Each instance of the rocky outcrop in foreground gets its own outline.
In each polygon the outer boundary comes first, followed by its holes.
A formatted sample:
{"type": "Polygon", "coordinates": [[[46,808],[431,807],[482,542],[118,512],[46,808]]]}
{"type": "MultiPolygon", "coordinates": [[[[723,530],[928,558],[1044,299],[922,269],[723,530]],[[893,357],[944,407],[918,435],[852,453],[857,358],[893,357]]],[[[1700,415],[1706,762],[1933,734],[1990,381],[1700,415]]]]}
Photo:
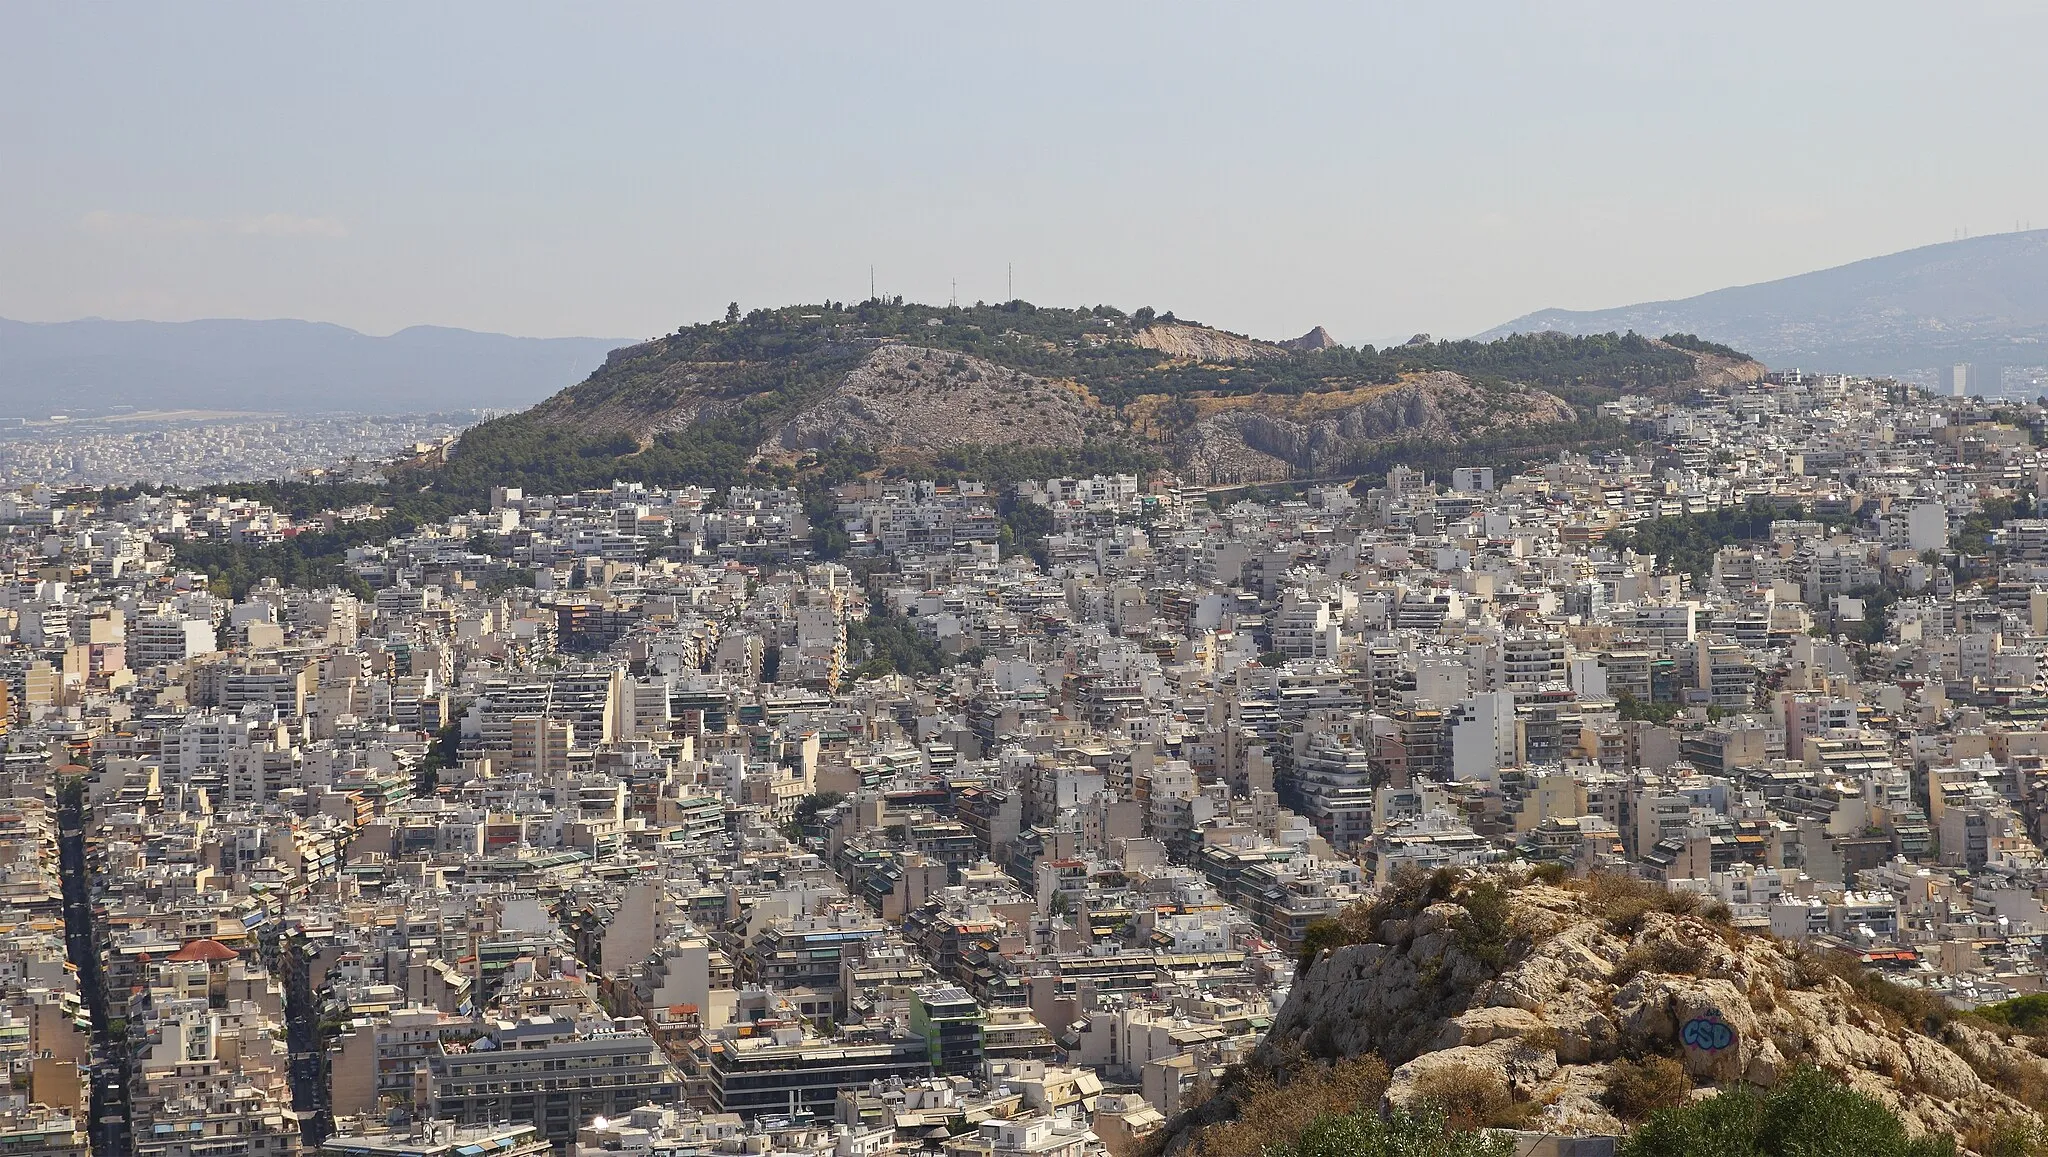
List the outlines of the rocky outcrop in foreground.
{"type": "Polygon", "coordinates": [[[1260,1054],[1265,1064],[1376,1053],[1394,1067],[1387,1100],[1405,1105],[1452,1073],[1504,1083],[1528,1112],[1528,1127],[1560,1132],[1622,1132],[1607,1093],[1618,1062],[1661,1057],[1679,1060],[1697,1091],[1744,1081],[1769,1088],[1800,1064],[1819,1067],[1893,1109],[1917,1133],[1957,1134],[1994,1119],[2034,1116],[2021,1096],[2048,1083],[2048,1064],[1984,1026],[1940,1016],[1908,1024],[1922,1008],[1834,963],[1694,914],[1687,904],[1620,884],[1555,886],[1506,870],[1383,903],[1370,919],[1354,918],[1362,942],[1325,950],[1299,977],[1260,1054]]]}

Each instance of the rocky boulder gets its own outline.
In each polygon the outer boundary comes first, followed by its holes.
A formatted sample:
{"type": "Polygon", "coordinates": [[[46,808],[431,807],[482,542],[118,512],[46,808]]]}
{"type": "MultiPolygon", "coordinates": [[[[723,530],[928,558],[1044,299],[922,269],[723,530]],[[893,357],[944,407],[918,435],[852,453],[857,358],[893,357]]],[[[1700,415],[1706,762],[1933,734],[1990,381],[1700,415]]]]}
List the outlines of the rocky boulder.
{"type": "Polygon", "coordinates": [[[1338,344],[1325,328],[1319,325],[1302,336],[1275,343],[1290,350],[1303,351],[1312,351],[1334,347],[1338,344]]]}

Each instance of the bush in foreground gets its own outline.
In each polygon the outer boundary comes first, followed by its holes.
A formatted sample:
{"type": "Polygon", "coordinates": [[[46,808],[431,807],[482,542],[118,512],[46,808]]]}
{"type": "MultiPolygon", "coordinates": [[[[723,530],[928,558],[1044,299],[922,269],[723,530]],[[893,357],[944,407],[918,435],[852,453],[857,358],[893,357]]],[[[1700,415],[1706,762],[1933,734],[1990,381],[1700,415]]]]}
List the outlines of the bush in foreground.
{"type": "Polygon", "coordinates": [[[1323,1116],[1310,1123],[1293,1144],[1268,1148],[1264,1157],[1512,1157],[1516,1150],[1512,1139],[1503,1133],[1466,1131],[1453,1127],[1440,1112],[1426,1103],[1414,1111],[1397,1111],[1385,1116],[1369,1113],[1323,1116]]]}
{"type": "Polygon", "coordinates": [[[1497,1072],[1473,1066],[1458,1066],[1437,1069],[1424,1075],[1417,1085],[1424,1101],[1437,1107],[1452,1129],[1521,1128],[1534,1113],[1535,1105],[1515,1101],[1506,1079],[1497,1072]]]}
{"type": "Polygon", "coordinates": [[[1953,1157],[1956,1150],[1953,1138],[1909,1138],[1901,1120],[1881,1103],[1848,1089],[1838,1079],[1811,1068],[1802,1068],[1773,1090],[1734,1088],[1692,1104],[1657,1112],[1621,1144],[1618,1157],[1953,1157]]]}
{"type": "Polygon", "coordinates": [[[1248,1076],[1233,1093],[1236,1102],[1231,1118],[1200,1129],[1197,1148],[1202,1157],[1257,1157],[1270,1149],[1289,1147],[1319,1118],[1369,1111],[1377,1106],[1388,1085],[1389,1069],[1378,1057],[1362,1056],[1328,1064],[1300,1061],[1282,1084],[1263,1074],[1248,1076]]]}
{"type": "Polygon", "coordinates": [[[2039,1034],[2048,1029],[2048,993],[2035,993],[1978,1009],[1977,1014],[1980,1018],[2029,1034],[2039,1034]]]}
{"type": "Polygon", "coordinates": [[[1617,1117],[1625,1121],[1639,1121],[1657,1111],[1676,1108],[1684,1104],[1692,1091],[1692,1083],[1680,1061],[1668,1057],[1650,1056],[1637,1063],[1625,1059],[1614,1062],[1609,1071],[1605,1102],[1617,1117]]]}

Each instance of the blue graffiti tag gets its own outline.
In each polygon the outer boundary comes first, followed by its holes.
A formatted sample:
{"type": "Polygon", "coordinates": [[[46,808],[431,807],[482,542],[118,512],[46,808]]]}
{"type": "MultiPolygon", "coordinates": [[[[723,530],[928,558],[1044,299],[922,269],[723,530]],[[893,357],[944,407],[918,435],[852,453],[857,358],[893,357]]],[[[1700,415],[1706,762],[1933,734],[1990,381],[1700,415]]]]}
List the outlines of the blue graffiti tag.
{"type": "Polygon", "coordinates": [[[1686,1046],[1705,1052],[1717,1052],[1731,1048],[1735,1040],[1734,1030],[1716,1014],[1709,1013],[1687,1021],[1681,1031],[1681,1039],[1686,1046]]]}

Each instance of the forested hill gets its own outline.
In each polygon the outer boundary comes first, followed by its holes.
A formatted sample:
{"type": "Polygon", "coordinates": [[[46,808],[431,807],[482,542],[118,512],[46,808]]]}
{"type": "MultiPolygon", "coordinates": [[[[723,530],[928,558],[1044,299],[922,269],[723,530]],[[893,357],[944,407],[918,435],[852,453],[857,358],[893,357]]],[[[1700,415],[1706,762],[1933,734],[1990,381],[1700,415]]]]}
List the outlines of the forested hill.
{"type": "Polygon", "coordinates": [[[1590,406],[1624,392],[1686,388],[1706,377],[1753,376],[1762,369],[1733,351],[1678,334],[1662,341],[1631,334],[1517,336],[1490,342],[1425,340],[1387,349],[1325,345],[1321,334],[1287,343],[1254,340],[1145,309],[1037,307],[1025,302],[954,307],[907,304],[896,299],[754,310],[615,351],[590,377],[524,412],[473,428],[447,463],[417,476],[422,484],[457,493],[508,483],[558,491],[628,480],[721,485],[764,472],[791,474],[836,448],[858,448],[892,462],[944,466],[1002,447],[1040,463],[1078,468],[1153,459],[1210,481],[1282,479],[1373,467],[1385,447],[1420,441],[1435,447],[1557,448],[1613,435],[1593,428],[1590,406]]]}

